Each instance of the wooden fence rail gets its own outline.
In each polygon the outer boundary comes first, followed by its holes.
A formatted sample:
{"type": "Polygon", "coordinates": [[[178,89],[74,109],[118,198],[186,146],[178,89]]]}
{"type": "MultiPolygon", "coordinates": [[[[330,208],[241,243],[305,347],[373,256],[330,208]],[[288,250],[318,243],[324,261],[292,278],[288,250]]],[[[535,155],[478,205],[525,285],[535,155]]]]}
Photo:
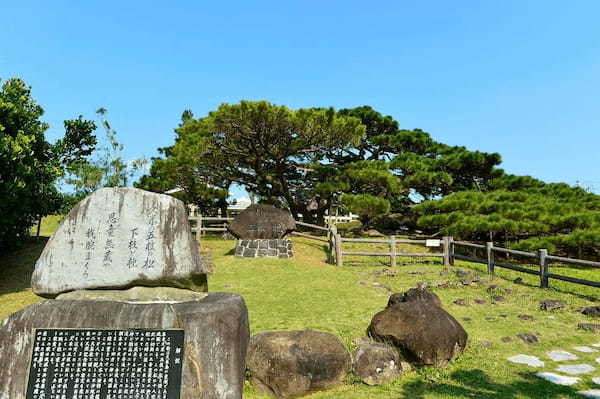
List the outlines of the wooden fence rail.
{"type": "Polygon", "coordinates": [[[494,246],[494,242],[488,242],[484,245],[469,243],[461,241],[454,241],[451,256],[453,258],[470,262],[486,264],[489,277],[493,279],[495,272],[495,267],[508,269],[519,272],[538,276],[540,280],[540,288],[547,288],[549,285],[549,279],[554,279],[594,287],[600,287],[600,282],[593,281],[566,276],[549,272],[551,261],[563,263],[593,267],[600,267],[600,262],[568,258],[549,255],[546,249],[539,249],[536,253],[505,248],[494,246]],[[496,253],[500,253],[506,255],[512,255],[535,259],[538,268],[535,270],[521,266],[497,262],[494,255],[496,253]],[[461,246],[471,248],[486,249],[486,259],[455,253],[454,247],[461,246]]]}
{"type": "MultiPolygon", "coordinates": [[[[328,227],[297,221],[296,224],[310,229],[327,232],[326,236],[319,236],[301,232],[294,232],[290,234],[296,236],[322,242],[328,243],[328,261],[342,267],[344,263],[344,256],[378,256],[389,257],[391,266],[396,266],[398,257],[434,257],[443,258],[444,266],[454,265],[455,259],[487,265],[487,272],[490,278],[494,277],[496,267],[538,276],[540,280],[540,287],[545,288],[549,287],[549,280],[554,279],[577,284],[600,288],[600,282],[566,276],[550,272],[550,262],[554,262],[600,268],[599,262],[549,255],[546,249],[540,249],[536,252],[530,252],[499,247],[495,246],[493,242],[488,242],[484,245],[463,241],[454,241],[452,237],[444,237],[438,241],[443,251],[432,253],[398,252],[397,244],[427,245],[430,240],[420,239],[397,239],[394,235],[387,238],[344,238],[338,233],[336,225],[332,224],[328,227]],[[344,251],[344,243],[361,243],[386,244],[390,247],[387,252],[365,251],[344,251]],[[513,255],[535,260],[536,269],[505,263],[498,262],[495,258],[497,253],[507,256],[513,255]],[[485,258],[480,258],[475,255],[471,256],[456,252],[456,247],[472,248],[474,253],[478,250],[485,250],[485,258]]],[[[208,217],[199,215],[188,218],[197,224],[191,230],[197,234],[197,240],[205,232],[215,231],[222,232],[227,231],[226,224],[235,218],[225,217],[208,217]],[[223,222],[217,227],[204,227],[204,222],[214,223],[223,222]]]]}

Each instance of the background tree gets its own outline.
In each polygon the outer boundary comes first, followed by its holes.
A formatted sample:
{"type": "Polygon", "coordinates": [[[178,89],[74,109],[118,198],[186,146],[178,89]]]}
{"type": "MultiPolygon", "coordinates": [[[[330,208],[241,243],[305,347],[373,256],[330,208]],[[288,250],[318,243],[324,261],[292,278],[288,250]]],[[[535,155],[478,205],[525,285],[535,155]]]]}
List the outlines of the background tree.
{"type": "Polygon", "coordinates": [[[31,89],[20,79],[7,79],[0,88],[0,213],[3,217],[0,221],[0,248],[5,249],[14,247],[20,240],[28,235],[29,228],[42,216],[56,212],[63,205],[63,198],[55,186],[56,180],[64,174],[66,168],[82,160],[92,152],[96,141],[92,133],[96,127],[94,122],[84,120],[80,117],[76,119],[64,122],[65,136],[52,145],[44,138],[48,125],[40,120],[44,111],[31,96],[31,89]]]}
{"type": "Polygon", "coordinates": [[[552,252],[574,257],[598,259],[600,252],[600,196],[560,183],[547,184],[527,176],[506,175],[493,181],[487,192],[469,191],[454,193],[436,201],[426,201],[414,208],[421,215],[417,223],[430,232],[439,231],[443,234],[452,235],[459,239],[482,241],[492,240],[502,245],[525,250],[534,250],[545,248],[552,252]]]}
{"type": "Polygon", "coordinates": [[[73,205],[86,196],[100,188],[105,187],[124,187],[128,185],[137,172],[143,169],[147,162],[142,158],[136,159],[129,163],[124,160],[122,155],[123,145],[117,141],[117,133],[110,124],[107,118],[108,111],[104,108],[99,108],[96,112],[104,129],[105,135],[105,143],[103,147],[97,149],[95,153],[96,157],[85,159],[81,158],[75,162],[71,162],[68,167],[68,174],[64,182],[73,187],[74,193],[71,195],[70,202],[73,205]]]}

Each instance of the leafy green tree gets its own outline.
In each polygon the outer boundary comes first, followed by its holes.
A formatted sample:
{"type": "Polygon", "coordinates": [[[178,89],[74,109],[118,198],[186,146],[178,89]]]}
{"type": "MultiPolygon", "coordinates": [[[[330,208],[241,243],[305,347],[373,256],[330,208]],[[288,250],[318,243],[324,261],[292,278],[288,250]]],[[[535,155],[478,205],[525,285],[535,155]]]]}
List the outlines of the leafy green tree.
{"type": "Polygon", "coordinates": [[[143,169],[147,163],[143,158],[136,159],[129,164],[124,161],[122,154],[123,146],[117,139],[117,132],[113,129],[106,116],[108,112],[105,108],[99,108],[96,113],[105,132],[106,143],[103,147],[96,149],[96,157],[92,159],[80,159],[76,162],[70,163],[67,176],[65,182],[74,188],[74,193],[72,196],[71,203],[76,203],[84,197],[102,187],[124,187],[128,185],[137,172],[143,169]]]}
{"type": "Polygon", "coordinates": [[[230,182],[211,171],[210,166],[205,159],[211,136],[207,121],[203,119],[194,120],[192,111],[186,110],[182,115],[180,126],[175,131],[177,137],[175,146],[158,149],[164,158],[157,157],[153,158],[149,174],[143,176],[135,185],[136,187],[163,193],[173,189],[180,189],[172,194],[176,197],[187,203],[196,205],[202,214],[207,215],[215,214],[218,209],[225,215],[227,208],[227,200],[230,182]]]}
{"type": "Polygon", "coordinates": [[[46,140],[45,135],[48,125],[40,120],[44,111],[31,96],[31,90],[22,79],[7,79],[0,88],[0,213],[3,217],[0,221],[0,248],[5,249],[14,247],[21,239],[27,236],[30,227],[41,217],[55,212],[60,209],[63,203],[63,198],[56,188],[55,183],[71,165],[81,161],[93,151],[96,141],[92,133],[96,127],[94,123],[80,118],[64,122],[65,136],[52,145],[46,140]]]}
{"type": "Polygon", "coordinates": [[[548,184],[527,176],[518,176],[506,175],[493,181],[488,192],[468,191],[454,193],[436,201],[426,201],[413,208],[420,216],[417,224],[430,231],[436,231],[462,239],[480,241],[493,241],[515,248],[526,250],[545,248],[552,252],[570,256],[597,259],[600,253],[600,196],[560,183],[548,184]]]}

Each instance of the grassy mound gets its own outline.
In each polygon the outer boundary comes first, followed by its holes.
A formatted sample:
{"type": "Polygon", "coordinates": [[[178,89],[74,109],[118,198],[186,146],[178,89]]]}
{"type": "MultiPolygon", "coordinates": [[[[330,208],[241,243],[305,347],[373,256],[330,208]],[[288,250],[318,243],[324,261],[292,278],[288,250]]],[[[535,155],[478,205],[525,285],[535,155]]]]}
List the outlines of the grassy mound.
{"type": "MultiPolygon", "coordinates": [[[[580,307],[593,304],[599,296],[596,289],[551,281],[552,289],[538,289],[536,277],[499,270],[497,278],[491,283],[484,275],[484,266],[458,262],[447,274],[437,259],[401,259],[395,269],[386,271],[389,258],[348,258],[343,269],[327,264],[325,248],[320,242],[294,237],[296,258],[288,260],[268,259],[240,259],[233,256],[234,241],[207,238],[203,240],[203,249],[212,253],[215,269],[209,280],[209,290],[235,292],[244,296],[249,310],[252,334],[267,330],[312,329],[331,332],[341,337],[348,349],[352,349],[352,339],[363,335],[373,315],[384,308],[391,293],[406,290],[421,282],[429,282],[444,304],[445,309],[461,322],[469,334],[469,344],[462,358],[441,370],[426,368],[412,371],[399,380],[382,386],[368,387],[350,375],[342,386],[332,390],[313,394],[310,398],[366,399],[371,398],[577,398],[576,390],[594,388],[590,375],[574,388],[554,385],[533,376],[538,371],[551,371],[559,365],[544,358],[547,351],[555,349],[571,350],[573,346],[600,343],[600,337],[576,328],[577,323],[594,321],[576,311],[580,307]],[[510,363],[505,358],[521,353],[538,356],[547,362],[544,369],[536,369],[510,363]],[[560,299],[567,303],[566,308],[552,313],[539,310],[538,302],[543,299],[560,299]],[[482,276],[481,282],[463,286],[455,270],[473,271],[482,276]],[[528,345],[515,336],[520,333],[538,334],[540,343],[528,345]],[[533,320],[522,320],[518,316],[524,314],[533,316],[533,320]],[[492,296],[504,296],[504,302],[494,302],[492,296]],[[515,277],[523,277],[523,282],[518,284],[511,282],[515,277]],[[467,306],[452,303],[462,298],[467,306]],[[502,342],[503,337],[511,337],[511,342],[502,342]],[[474,300],[485,301],[478,305],[474,300]],[[492,284],[499,287],[489,289],[492,284]]],[[[31,294],[29,280],[34,263],[45,243],[39,238],[18,252],[0,258],[0,319],[40,299],[31,294]]],[[[595,271],[578,269],[569,274],[594,279],[595,271]]],[[[599,354],[579,354],[582,363],[594,364],[599,354]]],[[[263,398],[246,382],[245,398],[263,398]]],[[[348,251],[365,249],[357,245],[348,245],[348,251]]]]}

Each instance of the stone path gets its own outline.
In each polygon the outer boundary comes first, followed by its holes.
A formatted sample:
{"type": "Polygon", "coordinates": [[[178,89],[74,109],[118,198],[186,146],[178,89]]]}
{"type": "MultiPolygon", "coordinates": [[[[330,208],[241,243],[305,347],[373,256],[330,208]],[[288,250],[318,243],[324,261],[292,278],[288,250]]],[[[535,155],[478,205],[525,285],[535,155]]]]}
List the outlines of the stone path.
{"type": "MultiPolygon", "coordinates": [[[[581,377],[575,377],[575,375],[586,376],[596,371],[596,367],[582,362],[578,363],[571,363],[580,359],[580,356],[565,350],[559,349],[546,352],[545,357],[556,363],[563,363],[554,368],[555,372],[545,371],[539,372],[534,375],[557,385],[570,386],[577,384],[583,380],[581,377]]],[[[546,366],[546,362],[538,357],[524,354],[520,354],[509,357],[507,360],[514,363],[527,365],[531,367],[538,368],[546,366]]],[[[600,342],[589,346],[578,346],[571,348],[583,354],[589,354],[598,352],[596,348],[600,348],[600,342]]],[[[600,389],[592,389],[588,390],[576,391],[580,394],[586,397],[600,399],[600,389]]],[[[591,377],[591,380],[594,384],[600,385],[600,376],[591,377]]],[[[594,361],[600,364],[600,356],[594,361]]]]}

